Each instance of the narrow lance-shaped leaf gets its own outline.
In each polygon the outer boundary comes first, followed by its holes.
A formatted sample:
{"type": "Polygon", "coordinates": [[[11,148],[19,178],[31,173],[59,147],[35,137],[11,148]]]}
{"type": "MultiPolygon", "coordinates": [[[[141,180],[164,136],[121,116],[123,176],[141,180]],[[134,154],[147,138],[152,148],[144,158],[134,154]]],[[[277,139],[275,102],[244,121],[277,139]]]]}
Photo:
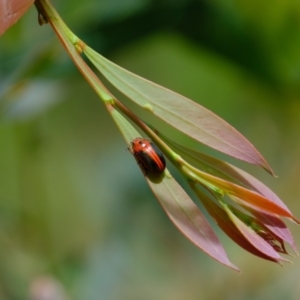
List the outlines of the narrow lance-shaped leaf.
{"type": "Polygon", "coordinates": [[[213,258],[223,264],[233,269],[237,270],[239,269],[229,261],[225,251],[211,227],[199,209],[182,188],[174,179],[166,175],[161,183],[157,184],[147,178],[150,187],[174,225],[194,244],[213,258]]]}
{"type": "Polygon", "coordinates": [[[83,50],[86,55],[90,60],[107,79],[119,90],[125,95],[137,104],[146,109],[169,124],[187,135],[200,142],[217,150],[244,161],[261,166],[269,172],[273,172],[265,160],[249,141],[225,121],[207,109],[195,102],[170,90],[136,75],[122,68],[106,59],[86,45],[83,50]]]}
{"type": "Polygon", "coordinates": [[[272,246],[271,246],[261,237],[252,229],[244,223],[237,217],[236,217],[230,209],[226,206],[224,206],[224,209],[233,223],[234,223],[237,228],[246,239],[259,251],[275,261],[279,262],[280,261],[288,261],[280,256],[273,248],[272,246]]]}
{"type": "Polygon", "coordinates": [[[280,239],[290,244],[290,245],[296,254],[298,254],[296,246],[292,235],[290,231],[282,220],[275,214],[267,213],[263,210],[262,210],[255,206],[248,203],[246,203],[242,200],[234,197],[237,202],[246,210],[248,211],[254,216],[258,219],[259,219],[262,224],[274,235],[280,239]]]}
{"type": "Polygon", "coordinates": [[[254,191],[250,190],[238,185],[201,171],[196,169],[192,170],[198,175],[199,179],[203,178],[203,179],[219,188],[225,192],[233,199],[244,204],[254,208],[257,208],[265,212],[277,214],[281,216],[289,218],[293,220],[299,224],[299,220],[296,219],[288,209],[286,206],[280,203],[276,203],[260,194],[254,191]]]}
{"type": "MultiPolygon", "coordinates": [[[[285,248],[284,241],[282,238],[277,235],[265,225],[264,219],[260,219],[255,216],[256,215],[251,215],[234,206],[227,204],[228,209],[237,217],[244,223],[255,231],[255,233],[264,239],[269,245],[273,247],[276,252],[285,253],[283,254],[288,254],[285,248]]],[[[256,216],[260,216],[259,214],[256,216]]],[[[273,216],[277,217],[276,215],[273,216]]]]}
{"type": "Polygon", "coordinates": [[[203,204],[208,212],[213,217],[220,228],[235,242],[241,247],[254,255],[267,260],[278,262],[278,260],[270,257],[266,255],[260,251],[249,242],[241,233],[236,227],[224,210],[222,209],[208,197],[197,188],[193,188],[199,199],[203,204]]]}
{"type": "Polygon", "coordinates": [[[194,166],[214,176],[249,189],[253,190],[257,192],[277,205],[288,210],[287,206],[284,203],[274,192],[261,182],[257,179],[246,172],[226,162],[217,159],[199,152],[200,151],[193,150],[178,144],[165,137],[161,137],[165,140],[170,144],[174,150],[190,163],[194,166]]]}
{"type": "Polygon", "coordinates": [[[296,246],[292,235],[290,231],[282,220],[276,215],[267,214],[253,209],[249,209],[250,212],[256,217],[274,234],[278,237],[290,244],[295,253],[298,254],[296,246]]]}

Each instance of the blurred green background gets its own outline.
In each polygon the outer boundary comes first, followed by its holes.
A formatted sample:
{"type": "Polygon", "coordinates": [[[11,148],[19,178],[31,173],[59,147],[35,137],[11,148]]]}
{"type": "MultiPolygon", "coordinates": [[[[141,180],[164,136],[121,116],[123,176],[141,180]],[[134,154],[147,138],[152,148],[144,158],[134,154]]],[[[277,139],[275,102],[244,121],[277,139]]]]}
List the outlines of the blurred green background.
{"type": "MultiPolygon", "coordinates": [[[[299,258],[283,267],[254,257],[238,247],[214,225],[231,261],[243,271],[239,274],[217,263],[195,247],[181,235],[171,223],[150,191],[135,161],[127,151],[125,142],[107,113],[104,106],[73,65],[49,25],[38,27],[36,9],[32,7],[20,21],[0,38],[0,299],[68,300],[131,299],[192,299],[300,299],[300,279],[299,258]]],[[[59,13],[72,30],[92,47],[116,63],[138,74],[185,95],[213,111],[234,126],[251,141],[270,163],[279,178],[273,178],[258,168],[233,160],[203,146],[200,150],[238,165],[257,177],[276,192],[296,216],[300,217],[299,199],[300,109],[300,2],[293,0],[238,1],[230,0],[98,0],[74,1],[52,1],[59,13]]],[[[297,226],[290,223],[290,228],[299,246],[300,235],[297,226]]]]}

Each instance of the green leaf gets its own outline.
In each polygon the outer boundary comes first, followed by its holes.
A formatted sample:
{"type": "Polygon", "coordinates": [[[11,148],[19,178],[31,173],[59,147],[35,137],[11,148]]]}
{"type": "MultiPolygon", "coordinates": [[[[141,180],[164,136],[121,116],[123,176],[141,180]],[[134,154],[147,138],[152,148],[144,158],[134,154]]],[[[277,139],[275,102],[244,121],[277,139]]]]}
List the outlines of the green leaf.
{"type": "Polygon", "coordinates": [[[110,82],[120,91],[134,102],[163,120],[175,128],[196,140],[219,151],[223,152],[231,156],[262,167],[272,174],[272,170],[265,160],[249,141],[231,126],[212,112],[193,101],[172,91],[136,75],[122,68],[106,59],[86,45],[83,50],[87,57],[110,82]]]}

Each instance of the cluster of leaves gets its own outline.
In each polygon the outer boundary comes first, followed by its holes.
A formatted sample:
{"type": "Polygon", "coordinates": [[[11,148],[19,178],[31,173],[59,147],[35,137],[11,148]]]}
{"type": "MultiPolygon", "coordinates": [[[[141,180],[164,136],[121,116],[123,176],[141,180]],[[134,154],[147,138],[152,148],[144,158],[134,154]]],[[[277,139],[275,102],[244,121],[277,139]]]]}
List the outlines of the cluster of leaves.
{"type": "MultiPolygon", "coordinates": [[[[291,234],[280,217],[285,217],[299,223],[286,206],[268,187],[247,173],[225,162],[208,156],[180,145],[161,134],[159,128],[150,127],[115,97],[102,83],[81,57],[81,53],[85,54],[92,64],[122,93],[136,104],[182,133],[198,142],[236,158],[262,167],[271,174],[274,174],[265,160],[250,142],[226,122],[202,106],[176,93],[138,76],[116,65],[93,50],[71,32],[61,19],[49,1],[38,0],[39,19],[41,23],[49,22],[75,64],[91,86],[97,93],[121,132],[129,146],[132,140],[140,135],[125,116],[134,123],[157,144],[169,160],[180,171],[208,212],[227,235],[239,245],[256,256],[275,262],[287,261],[279,253],[287,254],[284,243],[289,243],[296,253],[296,248],[291,234]]],[[[198,207],[167,170],[159,176],[149,174],[145,177],[150,187],[174,225],[190,240],[198,247],[215,259],[225,265],[237,270],[237,267],[230,262],[223,247],[206,219],[198,207]]]]}

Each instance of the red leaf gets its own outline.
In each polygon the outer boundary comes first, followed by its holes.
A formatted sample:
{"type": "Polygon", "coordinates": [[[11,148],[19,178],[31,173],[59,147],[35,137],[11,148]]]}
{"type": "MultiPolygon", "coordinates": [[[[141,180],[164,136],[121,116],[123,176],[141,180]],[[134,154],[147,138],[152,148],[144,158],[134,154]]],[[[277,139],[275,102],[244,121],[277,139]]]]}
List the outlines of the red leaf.
{"type": "Polygon", "coordinates": [[[0,35],[1,35],[11,26],[18,21],[19,18],[27,11],[29,7],[33,4],[34,0],[3,0],[1,1],[0,2],[0,35]]]}
{"type": "Polygon", "coordinates": [[[215,202],[197,189],[197,190],[194,189],[199,198],[202,202],[209,213],[215,220],[220,228],[235,242],[244,249],[254,255],[259,257],[270,261],[279,262],[279,260],[284,260],[277,254],[275,254],[276,258],[265,253],[260,250],[259,247],[255,247],[237,228],[229,217],[224,210],[219,207],[215,202]]]}
{"type": "Polygon", "coordinates": [[[224,209],[233,223],[236,227],[249,243],[255,247],[258,251],[275,261],[289,261],[284,259],[276,252],[272,246],[261,237],[250,227],[243,222],[237,217],[236,217],[228,207],[224,206],[224,209]]]}
{"type": "Polygon", "coordinates": [[[256,210],[250,209],[250,212],[266,226],[273,234],[290,244],[293,250],[298,254],[296,246],[293,237],[285,224],[278,216],[274,215],[267,214],[256,210]]]}

